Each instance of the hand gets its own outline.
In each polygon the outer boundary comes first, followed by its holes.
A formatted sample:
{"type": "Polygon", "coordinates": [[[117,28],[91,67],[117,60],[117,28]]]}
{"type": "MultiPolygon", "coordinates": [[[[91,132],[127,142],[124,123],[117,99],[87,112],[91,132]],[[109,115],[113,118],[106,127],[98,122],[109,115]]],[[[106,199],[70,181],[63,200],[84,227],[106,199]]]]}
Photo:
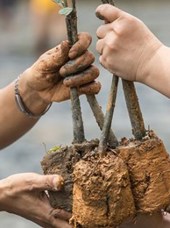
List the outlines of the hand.
{"type": "Polygon", "coordinates": [[[15,214],[21,216],[34,222],[43,227],[48,228],[68,228],[72,227],[67,223],[71,216],[69,213],[62,210],[57,210],[51,207],[46,192],[48,190],[56,191],[61,189],[64,182],[61,176],[57,175],[46,175],[46,176],[33,173],[25,173],[23,174],[19,174],[13,175],[7,178],[0,181],[0,210],[15,214]]]}
{"type": "Polygon", "coordinates": [[[103,66],[111,72],[127,80],[136,81],[145,83],[147,79],[148,73],[151,67],[151,63],[156,53],[160,48],[162,44],[151,32],[144,24],[144,23],[135,17],[113,6],[106,4],[99,6],[96,10],[96,15],[101,19],[105,21],[105,24],[100,26],[97,31],[97,36],[99,39],[96,46],[97,50],[100,55],[100,61],[103,66]]]}
{"type": "MultiPolygon", "coordinates": [[[[70,98],[70,87],[77,87],[80,94],[94,94],[99,92],[100,88],[100,83],[93,81],[98,77],[99,73],[98,69],[91,64],[94,62],[94,58],[93,54],[87,51],[87,49],[91,42],[91,37],[86,33],[80,33],[78,37],[78,42],[70,48],[68,42],[64,41],[58,46],[48,51],[39,58],[35,63],[35,64],[25,71],[22,76],[20,80],[20,84],[21,96],[23,90],[26,91],[30,98],[30,93],[35,93],[38,99],[47,104],[54,101],[58,102],[66,100],[70,98]],[[74,77],[66,78],[70,75],[74,75],[74,77]]],[[[34,98],[29,103],[35,102],[35,96],[31,96],[34,98]]],[[[27,96],[27,95],[23,96],[23,100],[27,96]]],[[[28,102],[25,103],[29,106],[28,102]]]]}

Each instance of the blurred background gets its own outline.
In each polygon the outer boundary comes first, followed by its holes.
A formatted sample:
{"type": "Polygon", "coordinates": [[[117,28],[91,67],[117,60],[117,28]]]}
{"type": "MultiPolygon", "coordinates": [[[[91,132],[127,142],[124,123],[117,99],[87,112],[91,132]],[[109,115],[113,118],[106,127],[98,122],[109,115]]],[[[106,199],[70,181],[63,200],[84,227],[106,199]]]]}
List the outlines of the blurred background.
{"type": "MultiPolygon", "coordinates": [[[[58,15],[58,9],[56,5],[49,0],[29,0],[25,1],[21,0],[0,0],[0,88],[5,86],[16,78],[21,73],[35,61],[40,54],[56,45],[62,40],[66,38],[66,30],[63,16],[58,15]]],[[[39,122],[32,130],[15,143],[0,151],[0,179],[4,178],[12,174],[24,172],[35,172],[42,173],[40,162],[47,150],[56,145],[69,145],[72,141],[72,119],[70,109],[70,102],[54,104],[50,110],[39,122]]],[[[138,17],[145,22],[145,23],[162,42],[169,46],[170,44],[170,16],[169,12],[170,6],[170,1],[153,1],[145,0],[141,1],[129,0],[117,0],[115,5],[138,17]]],[[[170,110],[169,99],[143,85],[136,84],[136,87],[146,127],[154,130],[159,137],[163,140],[168,152],[170,150],[169,130],[170,124],[170,120],[169,116],[170,110]]],[[[96,37],[95,33],[97,28],[101,22],[95,16],[95,10],[100,1],[92,0],[82,0],[77,2],[78,14],[78,27],[79,31],[88,31],[93,37],[93,42],[90,48],[96,55],[96,63],[100,69],[101,74],[100,79],[103,85],[101,93],[96,97],[105,111],[108,93],[110,87],[111,75],[98,64],[98,56],[95,50],[96,37]]],[[[132,137],[130,124],[122,91],[122,87],[120,83],[113,121],[113,128],[118,138],[127,137],[132,137]]],[[[100,132],[85,98],[82,95],[81,99],[86,138],[89,139],[100,137],[100,132]]],[[[0,213],[0,227],[7,228],[11,227],[22,228],[36,228],[37,226],[31,222],[17,216],[6,213],[0,213]]]]}

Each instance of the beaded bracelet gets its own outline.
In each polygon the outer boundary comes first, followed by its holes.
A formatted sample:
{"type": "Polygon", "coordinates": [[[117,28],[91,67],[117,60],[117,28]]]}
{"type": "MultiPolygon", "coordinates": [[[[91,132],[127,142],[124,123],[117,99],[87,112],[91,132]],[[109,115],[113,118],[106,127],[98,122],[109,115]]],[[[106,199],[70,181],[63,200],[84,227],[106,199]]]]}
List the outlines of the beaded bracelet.
{"type": "Polygon", "coordinates": [[[15,81],[15,85],[14,83],[15,87],[14,86],[15,90],[15,99],[17,106],[20,111],[26,115],[31,118],[39,118],[43,115],[48,111],[52,104],[51,102],[44,111],[39,115],[37,115],[33,113],[28,109],[24,103],[24,102],[20,94],[18,86],[19,81],[20,77],[20,75],[15,81]]]}

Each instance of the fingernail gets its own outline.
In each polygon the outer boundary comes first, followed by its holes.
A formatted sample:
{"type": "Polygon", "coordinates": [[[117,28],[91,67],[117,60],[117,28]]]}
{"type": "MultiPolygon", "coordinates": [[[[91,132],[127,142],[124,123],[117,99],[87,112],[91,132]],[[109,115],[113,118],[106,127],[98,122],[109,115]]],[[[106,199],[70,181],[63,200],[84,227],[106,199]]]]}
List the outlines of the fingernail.
{"type": "Polygon", "coordinates": [[[100,19],[100,20],[104,20],[104,18],[97,10],[95,14],[96,16],[96,17],[100,19]]]}

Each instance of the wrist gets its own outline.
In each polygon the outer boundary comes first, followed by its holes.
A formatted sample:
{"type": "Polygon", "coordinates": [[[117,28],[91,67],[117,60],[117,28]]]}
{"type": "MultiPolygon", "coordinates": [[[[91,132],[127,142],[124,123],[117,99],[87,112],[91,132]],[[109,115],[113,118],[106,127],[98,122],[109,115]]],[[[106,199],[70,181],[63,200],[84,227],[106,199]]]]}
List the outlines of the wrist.
{"type": "Polygon", "coordinates": [[[0,180],[0,211],[7,211],[6,206],[7,201],[8,203],[7,195],[9,194],[8,192],[8,188],[9,190],[7,182],[5,180],[7,179],[2,179],[4,180],[0,180]]]}
{"type": "Polygon", "coordinates": [[[157,62],[157,54],[159,51],[164,45],[154,36],[148,37],[146,35],[145,40],[143,47],[141,47],[141,51],[142,50],[139,58],[137,71],[136,74],[136,81],[144,84],[148,85],[148,82],[153,73],[153,70],[155,66],[155,64],[158,64],[159,66],[159,62],[157,62]]]}
{"type": "Polygon", "coordinates": [[[144,84],[145,84],[156,90],[169,98],[170,98],[170,76],[170,71],[169,67],[170,63],[170,48],[165,46],[166,45],[162,45],[156,52],[155,54],[150,61],[148,65],[148,69],[145,75],[147,75],[145,77],[144,84]]]}
{"type": "MultiPolygon", "coordinates": [[[[39,93],[28,85],[26,77],[27,77],[27,72],[24,72],[15,82],[15,95],[18,95],[16,100],[20,101],[16,103],[22,103],[18,105],[23,107],[25,111],[23,111],[31,117],[37,117],[37,118],[44,114],[50,108],[51,104],[52,103],[47,102],[40,97],[42,96],[39,96],[39,93]]],[[[22,111],[22,108],[19,109],[22,111]]]]}

